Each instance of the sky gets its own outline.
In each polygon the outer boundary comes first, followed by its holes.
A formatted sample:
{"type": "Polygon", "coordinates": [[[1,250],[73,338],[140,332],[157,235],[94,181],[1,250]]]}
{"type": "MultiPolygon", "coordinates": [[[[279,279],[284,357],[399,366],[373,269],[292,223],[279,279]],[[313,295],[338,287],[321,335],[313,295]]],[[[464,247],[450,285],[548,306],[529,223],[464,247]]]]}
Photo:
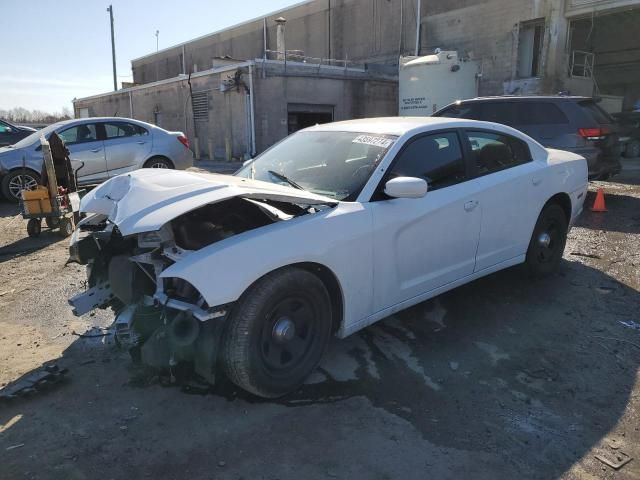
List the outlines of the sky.
{"type": "Polygon", "coordinates": [[[72,109],[72,99],[112,91],[113,85],[109,15],[106,8],[113,4],[118,83],[132,80],[130,60],[156,51],[155,31],[159,30],[159,48],[162,49],[286,7],[300,2],[300,0],[237,0],[233,1],[205,0],[74,0],[26,0],[20,1],[0,0],[0,29],[5,47],[0,55],[0,109],[20,107],[58,113],[65,107],[72,109]]]}

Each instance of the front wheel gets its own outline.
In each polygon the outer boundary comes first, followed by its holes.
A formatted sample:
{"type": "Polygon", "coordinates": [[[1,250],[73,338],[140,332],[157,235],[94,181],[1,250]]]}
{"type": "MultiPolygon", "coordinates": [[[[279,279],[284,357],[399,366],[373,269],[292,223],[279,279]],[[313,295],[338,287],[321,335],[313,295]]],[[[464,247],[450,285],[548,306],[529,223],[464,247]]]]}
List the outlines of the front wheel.
{"type": "Polygon", "coordinates": [[[332,323],[331,304],[328,292],[319,278],[308,271],[298,268],[286,268],[272,273],[259,280],[245,292],[234,308],[223,336],[221,354],[223,367],[228,378],[239,387],[264,398],[275,398],[286,394],[297,388],[318,365],[329,341],[332,323]]]}
{"type": "Polygon", "coordinates": [[[568,226],[568,222],[563,208],[556,204],[549,204],[543,208],[537,221],[526,255],[526,265],[530,273],[534,276],[546,276],[556,271],[562,258],[566,242],[568,226]]]}
{"type": "Polygon", "coordinates": [[[4,176],[0,186],[3,196],[9,201],[16,204],[21,198],[21,190],[33,190],[40,184],[41,180],[39,175],[27,169],[19,169],[11,172],[4,176]]]}

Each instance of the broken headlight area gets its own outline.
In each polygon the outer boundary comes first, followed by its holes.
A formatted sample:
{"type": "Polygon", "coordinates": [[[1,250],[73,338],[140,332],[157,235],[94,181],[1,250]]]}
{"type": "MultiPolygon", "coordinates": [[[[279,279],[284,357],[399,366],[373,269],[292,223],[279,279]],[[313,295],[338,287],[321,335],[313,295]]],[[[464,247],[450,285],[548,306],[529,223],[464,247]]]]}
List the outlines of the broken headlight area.
{"type": "Polygon", "coordinates": [[[68,300],[75,315],[80,316],[96,308],[111,308],[117,314],[114,323],[116,343],[130,350],[145,365],[163,368],[190,363],[196,373],[213,383],[219,340],[229,306],[210,306],[195,287],[182,278],[161,278],[162,271],[200,249],[233,236],[305,213],[305,209],[292,204],[282,205],[240,198],[232,198],[223,202],[206,205],[176,218],[156,231],[123,236],[117,227],[103,216],[94,215],[82,221],[72,238],[69,261],[87,265],[87,290],[68,300]]]}

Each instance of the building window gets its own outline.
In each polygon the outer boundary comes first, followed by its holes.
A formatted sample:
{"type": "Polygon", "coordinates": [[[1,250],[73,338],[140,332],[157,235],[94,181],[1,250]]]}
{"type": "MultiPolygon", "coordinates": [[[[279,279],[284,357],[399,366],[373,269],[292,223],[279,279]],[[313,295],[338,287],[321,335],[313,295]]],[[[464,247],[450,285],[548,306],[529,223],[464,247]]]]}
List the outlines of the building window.
{"type": "Polygon", "coordinates": [[[194,120],[199,121],[209,121],[209,102],[208,91],[202,92],[193,92],[192,97],[192,104],[194,120]]]}
{"type": "Polygon", "coordinates": [[[537,20],[520,24],[518,43],[518,78],[529,78],[539,76],[545,26],[544,20],[537,20]]]}

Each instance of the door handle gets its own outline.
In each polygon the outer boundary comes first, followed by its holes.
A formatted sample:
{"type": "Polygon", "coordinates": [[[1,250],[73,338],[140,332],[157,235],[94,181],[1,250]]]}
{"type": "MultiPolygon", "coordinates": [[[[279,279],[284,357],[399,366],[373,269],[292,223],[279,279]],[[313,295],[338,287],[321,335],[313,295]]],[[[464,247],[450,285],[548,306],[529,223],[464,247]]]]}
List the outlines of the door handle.
{"type": "Polygon", "coordinates": [[[465,211],[469,212],[472,211],[478,206],[479,202],[474,200],[473,201],[469,201],[464,204],[464,207],[465,211]]]}
{"type": "Polygon", "coordinates": [[[148,143],[145,141],[138,141],[135,143],[142,145],[148,143]]]}
{"type": "Polygon", "coordinates": [[[537,186],[541,184],[542,182],[542,178],[537,177],[533,177],[535,178],[532,178],[532,182],[534,186],[537,186]]]}
{"type": "Polygon", "coordinates": [[[99,148],[95,148],[97,149],[91,149],[90,151],[93,153],[97,153],[102,150],[99,148]]]}

